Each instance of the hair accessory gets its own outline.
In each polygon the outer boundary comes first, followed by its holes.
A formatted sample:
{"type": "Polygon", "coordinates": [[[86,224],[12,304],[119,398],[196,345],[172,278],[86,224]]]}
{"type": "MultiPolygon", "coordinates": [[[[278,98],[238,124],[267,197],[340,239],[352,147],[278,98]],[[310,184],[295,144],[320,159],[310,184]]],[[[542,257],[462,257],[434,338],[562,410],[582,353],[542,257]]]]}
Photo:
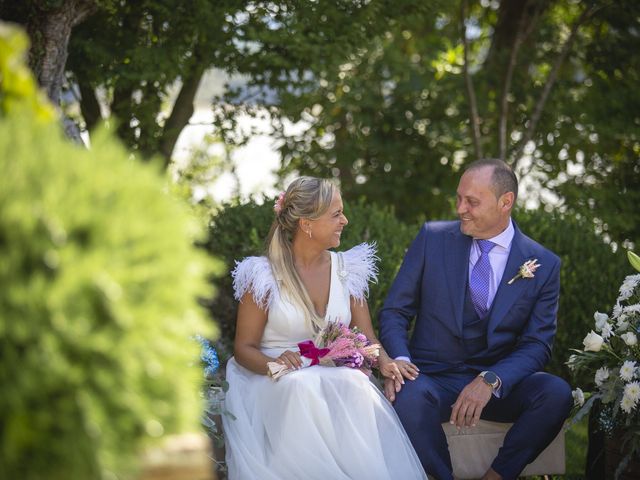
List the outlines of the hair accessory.
{"type": "Polygon", "coordinates": [[[285,192],[283,191],[281,192],[280,192],[276,200],[275,200],[273,208],[276,214],[280,216],[284,203],[285,192]]]}

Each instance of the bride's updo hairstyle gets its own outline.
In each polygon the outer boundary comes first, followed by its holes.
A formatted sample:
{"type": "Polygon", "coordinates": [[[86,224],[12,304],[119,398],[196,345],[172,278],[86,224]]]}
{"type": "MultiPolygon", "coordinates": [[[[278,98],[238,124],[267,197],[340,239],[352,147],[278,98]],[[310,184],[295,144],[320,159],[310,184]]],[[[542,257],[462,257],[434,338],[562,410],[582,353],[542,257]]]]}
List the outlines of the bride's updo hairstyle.
{"type": "Polygon", "coordinates": [[[281,292],[285,296],[293,303],[301,308],[312,325],[314,330],[318,330],[324,326],[324,321],[316,313],[312,302],[294,266],[292,243],[295,235],[306,235],[300,228],[299,223],[300,219],[316,220],[328,210],[337,187],[327,180],[306,176],[302,176],[293,181],[284,193],[279,196],[274,206],[275,216],[267,240],[267,256],[281,292]]]}

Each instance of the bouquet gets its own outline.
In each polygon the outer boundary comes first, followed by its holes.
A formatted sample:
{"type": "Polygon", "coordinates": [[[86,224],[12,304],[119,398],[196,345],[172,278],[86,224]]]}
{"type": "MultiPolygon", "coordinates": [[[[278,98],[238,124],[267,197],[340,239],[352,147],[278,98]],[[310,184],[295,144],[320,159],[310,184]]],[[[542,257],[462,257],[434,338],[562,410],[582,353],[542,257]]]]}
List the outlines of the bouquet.
{"type": "MultiPolygon", "coordinates": [[[[350,328],[337,322],[329,322],[318,334],[315,339],[298,343],[304,366],[322,365],[327,366],[343,366],[359,369],[369,376],[371,369],[376,366],[379,353],[380,345],[371,343],[364,334],[359,331],[356,327],[350,328]]],[[[286,366],[276,362],[268,362],[268,374],[275,381],[287,374],[294,371],[286,366]]]]}
{"type": "MultiPolygon", "coordinates": [[[[585,370],[593,374],[594,393],[585,393],[579,388],[573,391],[575,405],[580,408],[573,418],[572,423],[579,421],[591,408],[597,399],[602,404],[597,418],[597,422],[601,430],[610,436],[615,431],[622,433],[621,443],[626,453],[617,470],[616,476],[622,472],[632,457],[640,454],[640,346],[638,339],[640,332],[640,274],[627,276],[620,287],[618,297],[610,315],[598,312],[594,314],[594,328],[584,337],[582,350],[574,350],[567,363],[570,369],[576,371],[585,370]]],[[[627,252],[632,266],[640,271],[640,258],[632,252],[627,252]]]]}

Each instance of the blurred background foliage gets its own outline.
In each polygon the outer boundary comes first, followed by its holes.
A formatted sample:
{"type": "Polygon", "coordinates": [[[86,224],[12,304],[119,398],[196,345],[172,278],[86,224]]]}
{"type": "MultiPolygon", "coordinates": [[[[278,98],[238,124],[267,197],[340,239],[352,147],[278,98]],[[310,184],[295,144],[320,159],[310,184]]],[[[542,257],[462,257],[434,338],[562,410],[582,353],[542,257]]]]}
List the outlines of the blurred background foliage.
{"type": "Polygon", "coordinates": [[[0,117],[0,273],[0,470],[3,479],[127,478],[142,447],[168,433],[197,430],[201,409],[200,389],[203,373],[196,366],[201,348],[191,337],[197,333],[214,336],[214,329],[196,298],[212,293],[208,280],[218,267],[195,243],[202,233],[187,204],[168,194],[166,176],[157,165],[144,165],[130,158],[126,150],[104,129],[93,135],[91,151],[75,146],[64,138],[49,106],[36,93],[34,79],[24,73],[25,34],[4,24],[0,30],[0,102],[3,108],[0,117]]]}
{"type": "Polygon", "coordinates": [[[143,2],[117,2],[110,0],[78,0],[70,2],[0,0],[0,17],[26,25],[34,43],[29,62],[55,104],[64,90],[79,101],[62,101],[63,112],[89,132],[103,119],[118,119],[118,135],[142,160],[160,153],[168,166],[179,134],[190,121],[197,87],[207,69],[218,68],[234,76],[226,91],[212,101],[217,132],[228,146],[245,143],[255,132],[240,133],[236,127],[246,115],[269,119],[282,156],[282,179],[291,171],[338,178],[349,202],[366,195],[370,201],[393,206],[399,217],[408,222],[450,214],[447,197],[453,191],[460,168],[478,156],[502,157],[513,164],[523,181],[530,208],[539,206],[593,219],[593,227],[618,243],[636,242],[639,234],[638,202],[640,170],[640,105],[636,94],[640,72],[640,4],[634,0],[520,0],[400,1],[282,0],[277,2],[200,0],[186,3],[175,0],[147,0],[143,2]],[[53,63],[61,66],[54,90],[43,66],[53,63]],[[69,50],[45,48],[62,37],[69,41],[69,50]],[[65,19],[73,27],[63,33],[51,27],[65,19]]]}

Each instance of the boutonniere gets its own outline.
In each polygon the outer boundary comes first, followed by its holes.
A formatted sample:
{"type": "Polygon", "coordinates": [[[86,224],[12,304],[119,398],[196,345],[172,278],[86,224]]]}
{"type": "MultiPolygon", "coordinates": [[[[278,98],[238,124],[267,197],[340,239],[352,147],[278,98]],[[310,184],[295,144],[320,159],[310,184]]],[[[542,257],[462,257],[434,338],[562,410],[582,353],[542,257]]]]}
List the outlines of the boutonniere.
{"type": "Polygon", "coordinates": [[[536,270],[541,265],[537,263],[537,259],[532,259],[534,260],[529,260],[520,266],[518,273],[508,282],[509,285],[519,278],[533,278],[536,270]]]}

